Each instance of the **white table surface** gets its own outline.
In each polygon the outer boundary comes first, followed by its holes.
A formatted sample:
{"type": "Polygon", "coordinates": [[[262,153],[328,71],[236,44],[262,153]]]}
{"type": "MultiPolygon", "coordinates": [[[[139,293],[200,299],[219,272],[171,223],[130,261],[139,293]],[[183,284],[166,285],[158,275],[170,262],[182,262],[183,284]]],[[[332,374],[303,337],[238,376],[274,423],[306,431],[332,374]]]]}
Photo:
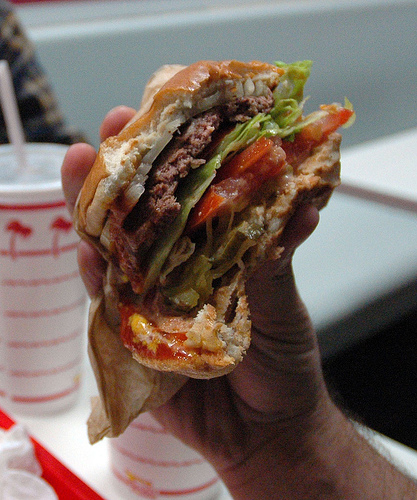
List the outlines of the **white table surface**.
{"type": "MultiPolygon", "coordinates": [[[[33,436],[71,470],[88,484],[106,500],[121,500],[125,498],[118,489],[109,469],[108,440],[104,440],[92,446],[88,442],[85,423],[89,413],[89,403],[90,397],[96,394],[95,384],[90,367],[86,362],[83,384],[78,402],[68,411],[46,417],[26,417],[11,414],[14,419],[26,425],[33,436]]],[[[417,452],[397,442],[378,434],[372,432],[372,439],[376,447],[386,455],[394,463],[404,470],[417,477],[417,452]]],[[[230,500],[230,496],[224,487],[218,500],[230,500]]]]}
{"type": "Polygon", "coordinates": [[[390,136],[349,148],[343,152],[342,161],[342,177],[343,181],[341,191],[413,211],[417,213],[417,127],[390,136]]]}
{"type": "Polygon", "coordinates": [[[333,355],[354,341],[367,337],[375,326],[379,328],[400,314],[405,314],[417,306],[417,294],[408,296],[406,300],[390,301],[389,306],[371,310],[369,315],[357,315],[358,311],[381,300],[388,300],[393,292],[417,281],[417,213],[352,196],[336,192],[327,207],[321,212],[319,225],[313,234],[295,253],[294,268],[299,290],[319,333],[323,355],[333,355]],[[336,325],[337,331],[330,333],[336,325]]]}

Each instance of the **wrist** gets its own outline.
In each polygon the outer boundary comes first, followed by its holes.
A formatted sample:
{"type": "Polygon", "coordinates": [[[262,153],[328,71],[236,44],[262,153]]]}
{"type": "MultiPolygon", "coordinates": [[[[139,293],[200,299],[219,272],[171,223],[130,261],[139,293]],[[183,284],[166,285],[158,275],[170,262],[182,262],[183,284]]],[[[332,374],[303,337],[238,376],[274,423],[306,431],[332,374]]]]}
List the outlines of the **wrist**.
{"type": "Polygon", "coordinates": [[[337,431],[345,420],[339,411],[329,398],[323,398],[312,412],[307,415],[299,416],[283,423],[260,425],[252,429],[252,433],[258,432],[266,437],[259,446],[253,449],[243,461],[229,468],[219,471],[221,477],[234,499],[245,500],[275,498],[290,498],[294,500],[309,498],[316,498],[311,492],[317,491],[317,498],[326,498],[320,495],[319,490],[322,486],[320,476],[328,476],[332,473],[326,469],[332,462],[329,443],[335,440],[337,431]]]}
{"type": "Polygon", "coordinates": [[[274,438],[268,440],[243,461],[234,467],[220,472],[221,477],[235,500],[271,499],[312,500],[334,500],[342,498],[348,500],[370,500],[375,498],[390,500],[394,498],[417,498],[417,485],[413,480],[405,476],[373,448],[369,442],[359,433],[348,419],[329,399],[317,408],[316,412],[303,421],[301,419],[285,431],[282,427],[278,428],[274,438]]]}

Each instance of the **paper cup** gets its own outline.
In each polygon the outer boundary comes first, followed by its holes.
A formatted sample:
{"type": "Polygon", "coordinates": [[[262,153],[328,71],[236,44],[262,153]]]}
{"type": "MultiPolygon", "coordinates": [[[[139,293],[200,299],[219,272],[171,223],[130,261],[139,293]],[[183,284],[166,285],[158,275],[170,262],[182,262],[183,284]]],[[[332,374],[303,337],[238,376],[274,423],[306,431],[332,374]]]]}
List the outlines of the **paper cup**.
{"type": "Polygon", "coordinates": [[[175,498],[181,500],[206,500],[218,498],[221,488],[221,483],[214,469],[200,455],[167,432],[161,426],[149,413],[145,413],[133,421],[125,432],[119,437],[110,439],[110,464],[118,489],[125,499],[170,499],[175,498]]]}
{"type": "Polygon", "coordinates": [[[43,414],[61,410],[75,402],[80,383],[86,318],[86,294],[78,272],[76,253],[78,237],[72,227],[71,219],[66,208],[60,180],[60,167],[68,147],[54,144],[27,144],[28,162],[31,168],[16,180],[14,173],[16,169],[14,152],[10,146],[0,146],[0,346],[2,357],[0,361],[0,393],[3,405],[10,410],[30,414],[43,414]]]}

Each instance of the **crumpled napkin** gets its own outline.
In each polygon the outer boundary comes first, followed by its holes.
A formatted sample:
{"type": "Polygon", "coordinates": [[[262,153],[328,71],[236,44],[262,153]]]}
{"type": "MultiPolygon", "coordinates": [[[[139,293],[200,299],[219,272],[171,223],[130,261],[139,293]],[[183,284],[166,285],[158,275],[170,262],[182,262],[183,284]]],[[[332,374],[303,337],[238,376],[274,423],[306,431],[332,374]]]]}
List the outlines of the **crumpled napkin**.
{"type": "Polygon", "coordinates": [[[36,457],[33,444],[25,428],[21,424],[16,424],[7,431],[0,430],[0,500],[59,500],[53,489],[45,480],[41,478],[42,469],[36,457]]]}

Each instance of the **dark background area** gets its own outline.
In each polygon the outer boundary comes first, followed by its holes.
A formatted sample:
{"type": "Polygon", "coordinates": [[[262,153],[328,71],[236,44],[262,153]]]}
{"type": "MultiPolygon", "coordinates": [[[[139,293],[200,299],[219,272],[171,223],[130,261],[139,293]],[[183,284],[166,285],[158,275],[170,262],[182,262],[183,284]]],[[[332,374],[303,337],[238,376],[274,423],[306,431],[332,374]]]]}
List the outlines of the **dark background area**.
{"type": "Polygon", "coordinates": [[[361,342],[325,361],[324,368],[326,379],[338,402],[354,418],[373,429],[412,448],[417,450],[417,309],[361,342]]]}

